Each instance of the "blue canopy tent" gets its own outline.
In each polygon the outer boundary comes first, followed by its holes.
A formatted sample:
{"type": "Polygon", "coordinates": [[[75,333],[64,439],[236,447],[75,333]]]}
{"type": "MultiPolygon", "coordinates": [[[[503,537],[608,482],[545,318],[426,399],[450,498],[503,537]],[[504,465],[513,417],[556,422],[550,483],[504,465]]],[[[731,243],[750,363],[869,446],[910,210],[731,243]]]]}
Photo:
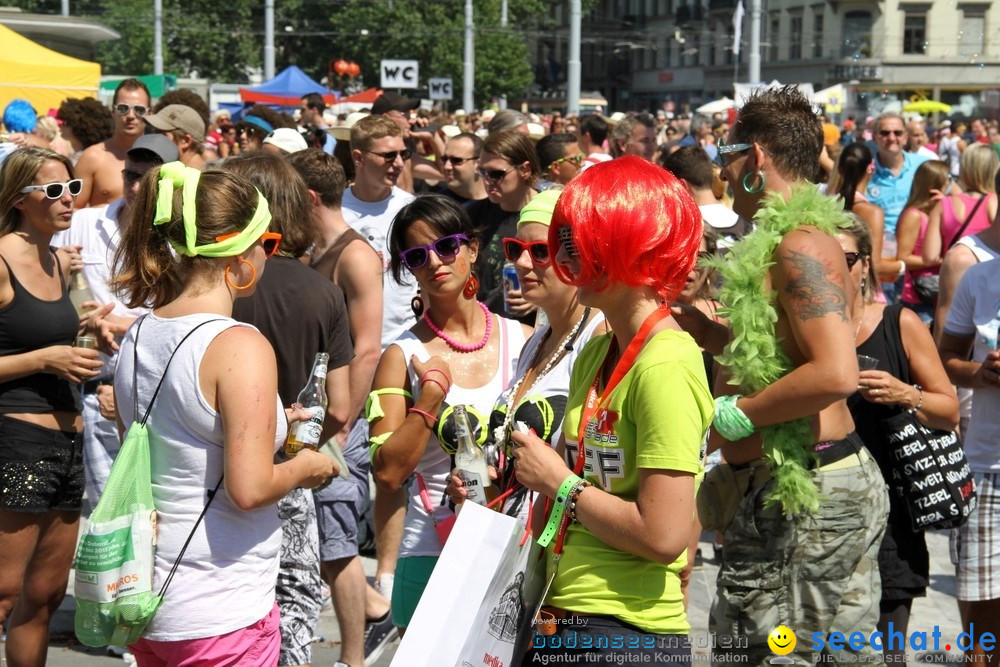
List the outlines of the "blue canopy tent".
{"type": "Polygon", "coordinates": [[[293,64],[278,74],[271,80],[256,86],[240,89],[240,95],[243,101],[248,104],[257,103],[287,107],[298,107],[302,96],[312,93],[317,93],[321,95],[328,106],[337,102],[338,94],[324,87],[313,80],[300,69],[293,64]]]}

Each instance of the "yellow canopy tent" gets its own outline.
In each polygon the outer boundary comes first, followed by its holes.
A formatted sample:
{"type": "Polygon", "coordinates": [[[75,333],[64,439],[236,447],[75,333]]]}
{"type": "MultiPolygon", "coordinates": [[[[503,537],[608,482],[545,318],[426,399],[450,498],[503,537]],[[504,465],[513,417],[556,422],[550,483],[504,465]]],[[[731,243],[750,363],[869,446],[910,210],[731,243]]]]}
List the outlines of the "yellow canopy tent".
{"type": "Polygon", "coordinates": [[[94,97],[98,89],[101,71],[99,64],[73,58],[44,47],[0,24],[0,112],[11,100],[19,98],[29,101],[40,115],[52,108],[57,108],[66,97],[94,97]]]}

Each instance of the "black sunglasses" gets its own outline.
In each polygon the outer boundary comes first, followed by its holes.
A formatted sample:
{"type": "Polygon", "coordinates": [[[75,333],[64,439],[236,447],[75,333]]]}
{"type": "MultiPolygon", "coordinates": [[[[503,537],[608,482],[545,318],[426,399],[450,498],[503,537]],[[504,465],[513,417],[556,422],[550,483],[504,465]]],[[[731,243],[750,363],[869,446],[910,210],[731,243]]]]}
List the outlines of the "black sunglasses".
{"type": "Polygon", "coordinates": [[[408,149],[404,149],[400,151],[379,152],[369,151],[363,151],[375,155],[383,159],[387,163],[395,162],[397,157],[401,157],[403,161],[409,160],[412,155],[412,150],[408,149]]]}
{"type": "Polygon", "coordinates": [[[845,258],[849,271],[858,263],[862,256],[859,252],[844,252],[845,258]]]}
{"type": "Polygon", "coordinates": [[[526,249],[529,253],[532,261],[539,265],[543,266],[549,264],[550,258],[549,248],[547,241],[539,241],[525,242],[513,237],[505,237],[502,242],[504,254],[506,259],[511,262],[516,262],[526,249]]]}
{"type": "Polygon", "coordinates": [[[143,175],[142,173],[132,170],[127,169],[123,169],[122,172],[123,180],[125,185],[129,186],[137,182],[142,179],[143,175]]]}
{"type": "Polygon", "coordinates": [[[905,130],[880,130],[879,132],[880,136],[885,137],[889,137],[887,136],[893,135],[897,137],[901,137],[905,134],[905,130]]]}
{"type": "Polygon", "coordinates": [[[467,162],[471,160],[476,160],[480,157],[477,155],[467,158],[452,156],[445,155],[441,157],[442,164],[445,164],[449,163],[455,167],[459,167],[467,162]]]}
{"type": "Polygon", "coordinates": [[[253,136],[257,134],[259,130],[256,126],[250,125],[244,125],[240,126],[235,126],[235,134],[238,136],[244,134],[248,135],[253,136]]]}
{"type": "Polygon", "coordinates": [[[427,265],[431,249],[441,259],[450,259],[457,256],[463,243],[468,243],[470,239],[464,234],[454,234],[441,237],[427,245],[412,247],[399,253],[400,258],[405,266],[412,271],[427,265]]]}

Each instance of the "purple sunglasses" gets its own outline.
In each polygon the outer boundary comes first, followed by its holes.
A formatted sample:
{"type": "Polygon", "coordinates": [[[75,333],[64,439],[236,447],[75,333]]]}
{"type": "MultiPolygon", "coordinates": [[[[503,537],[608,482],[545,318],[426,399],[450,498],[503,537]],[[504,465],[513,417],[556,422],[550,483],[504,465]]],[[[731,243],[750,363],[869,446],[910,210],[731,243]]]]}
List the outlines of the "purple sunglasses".
{"type": "Polygon", "coordinates": [[[464,234],[454,234],[437,238],[431,244],[409,248],[399,253],[399,257],[407,268],[412,271],[420,268],[426,265],[431,249],[441,259],[450,259],[456,257],[463,243],[469,243],[469,238],[464,234]]]}

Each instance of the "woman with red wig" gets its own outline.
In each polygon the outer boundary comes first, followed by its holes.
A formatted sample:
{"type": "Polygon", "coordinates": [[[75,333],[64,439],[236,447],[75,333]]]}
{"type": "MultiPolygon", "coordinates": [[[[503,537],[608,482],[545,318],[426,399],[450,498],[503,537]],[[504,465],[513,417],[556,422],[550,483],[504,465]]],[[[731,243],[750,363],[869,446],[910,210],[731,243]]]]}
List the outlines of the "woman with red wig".
{"type": "Polygon", "coordinates": [[[639,158],[627,157],[592,167],[569,183],[556,206],[549,235],[550,252],[561,280],[578,287],[580,304],[602,309],[613,333],[593,338],[581,352],[572,371],[561,445],[570,449],[576,464],[570,470],[563,456],[532,433],[514,433],[517,480],[540,495],[551,512],[537,505],[535,535],[548,550],[549,576],[553,577],[542,613],[543,620],[554,617],[553,636],[535,635],[532,651],[549,655],[582,651],[598,657],[594,664],[618,664],[626,650],[634,660],[636,651],[682,664],[691,657],[685,641],[690,629],[684,609],[680,580],[694,509],[694,477],[700,470],[703,441],[714,412],[700,350],[692,338],[681,330],[666,306],[679,294],[697,258],[703,230],[698,207],[675,176],[639,158]]]}

